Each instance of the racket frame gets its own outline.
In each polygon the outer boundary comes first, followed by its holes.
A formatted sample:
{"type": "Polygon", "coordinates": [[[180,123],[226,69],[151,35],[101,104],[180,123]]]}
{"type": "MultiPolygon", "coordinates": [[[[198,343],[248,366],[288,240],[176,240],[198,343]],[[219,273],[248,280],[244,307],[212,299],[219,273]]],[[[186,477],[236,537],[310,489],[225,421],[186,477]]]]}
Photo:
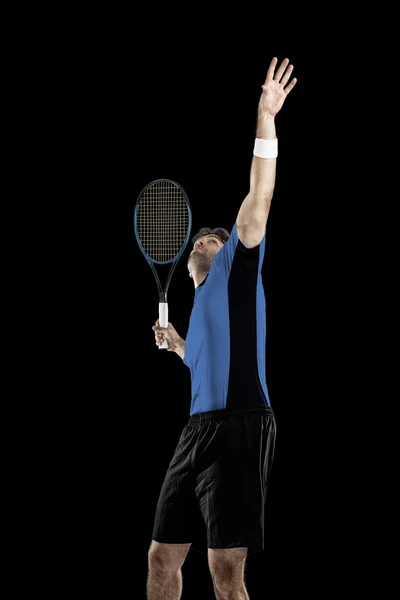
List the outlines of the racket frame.
{"type": "MultiPolygon", "coordinates": [[[[178,263],[188,244],[190,238],[192,226],[192,212],[189,199],[183,187],[175,181],[167,178],[158,178],[146,184],[139,194],[135,205],[134,214],[134,231],[137,242],[140,249],[150,267],[156,281],[159,294],[159,322],[161,327],[168,327],[168,291],[172,276],[178,263]],[[178,254],[172,259],[165,261],[154,260],[148,256],[140,240],[138,232],[138,215],[140,202],[147,189],[159,182],[166,182],[171,183],[179,188],[185,200],[188,210],[188,215],[189,219],[186,237],[178,254]],[[161,281],[154,264],[171,265],[164,287],[162,286],[161,281]]],[[[159,349],[163,349],[168,348],[168,343],[165,337],[163,344],[159,345],[159,349]]]]}

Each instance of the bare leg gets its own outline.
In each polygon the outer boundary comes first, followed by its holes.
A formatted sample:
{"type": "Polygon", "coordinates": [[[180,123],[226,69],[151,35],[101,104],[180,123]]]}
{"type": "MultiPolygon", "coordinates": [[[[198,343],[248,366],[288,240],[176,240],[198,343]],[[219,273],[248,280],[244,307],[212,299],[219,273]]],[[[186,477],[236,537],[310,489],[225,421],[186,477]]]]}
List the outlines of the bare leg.
{"type": "Polygon", "coordinates": [[[148,599],[151,600],[180,600],[182,593],[182,576],[180,568],[177,573],[170,573],[166,574],[161,572],[159,573],[152,571],[149,572],[147,587],[148,599]]]}
{"type": "Polygon", "coordinates": [[[230,549],[208,549],[208,561],[217,600],[250,600],[245,587],[244,576],[244,568],[247,548],[234,548],[230,549]]]}
{"type": "Polygon", "coordinates": [[[148,558],[149,572],[148,570],[147,591],[149,600],[180,600],[182,592],[182,578],[181,567],[192,544],[163,544],[153,541],[149,550],[148,558]]]}
{"type": "Polygon", "coordinates": [[[214,586],[216,600],[249,600],[249,597],[245,588],[236,592],[233,592],[234,595],[230,594],[226,595],[220,595],[220,594],[216,588],[214,586]]]}
{"type": "Polygon", "coordinates": [[[216,588],[214,584],[214,588],[216,600],[249,600],[249,596],[245,588],[239,589],[233,592],[228,592],[227,595],[221,595],[217,588],[216,588]]]}

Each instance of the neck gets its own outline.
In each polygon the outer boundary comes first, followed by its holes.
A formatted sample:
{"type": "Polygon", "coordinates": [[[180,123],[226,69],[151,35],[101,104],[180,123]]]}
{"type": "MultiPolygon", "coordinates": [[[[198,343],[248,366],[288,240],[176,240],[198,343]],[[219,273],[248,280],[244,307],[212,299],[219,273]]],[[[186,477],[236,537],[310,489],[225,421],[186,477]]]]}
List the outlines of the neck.
{"type": "Polygon", "coordinates": [[[208,274],[208,272],[199,272],[197,273],[192,273],[192,277],[194,282],[194,285],[195,289],[204,281],[208,274]]]}

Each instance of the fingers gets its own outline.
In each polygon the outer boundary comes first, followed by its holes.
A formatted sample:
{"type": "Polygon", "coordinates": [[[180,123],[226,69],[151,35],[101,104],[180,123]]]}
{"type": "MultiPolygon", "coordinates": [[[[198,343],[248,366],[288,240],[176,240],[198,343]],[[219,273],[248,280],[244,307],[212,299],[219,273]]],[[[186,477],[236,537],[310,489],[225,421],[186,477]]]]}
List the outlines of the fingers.
{"type": "Polygon", "coordinates": [[[285,58],[282,62],[279,68],[274,77],[274,79],[276,82],[280,82],[280,80],[285,70],[289,63],[289,59],[287,58],[285,58]]]}
{"type": "Polygon", "coordinates": [[[173,327],[170,322],[168,322],[167,327],[160,327],[160,322],[158,318],[154,326],[152,327],[153,329],[158,328],[162,331],[167,331],[168,327],[170,329],[173,329],[173,327]]]}
{"type": "Polygon", "coordinates": [[[174,328],[170,322],[168,322],[168,326],[166,327],[160,327],[159,322],[159,320],[157,320],[155,325],[151,327],[155,332],[156,330],[164,333],[169,332],[173,332],[175,331],[174,328]]]}
{"type": "Polygon", "coordinates": [[[289,64],[280,82],[283,87],[285,86],[289,79],[293,70],[293,65],[289,64]]]}
{"type": "Polygon", "coordinates": [[[275,57],[274,57],[271,62],[269,68],[267,72],[266,78],[266,82],[273,79],[274,70],[278,59],[275,57]]]}
{"type": "Polygon", "coordinates": [[[161,338],[164,338],[167,328],[163,328],[155,326],[152,326],[152,328],[155,333],[156,339],[157,337],[161,338]]]}
{"type": "Polygon", "coordinates": [[[152,326],[152,328],[155,333],[155,342],[157,346],[160,346],[164,341],[166,337],[169,338],[165,335],[168,330],[167,328],[159,327],[159,320],[156,320],[156,325],[152,326]]]}
{"type": "Polygon", "coordinates": [[[170,339],[166,338],[165,337],[164,334],[156,334],[155,339],[155,343],[157,346],[161,346],[164,343],[165,339],[167,339],[168,343],[168,345],[167,349],[170,351],[174,351],[176,346],[170,339]]]}
{"type": "MultiPolygon", "coordinates": [[[[274,76],[274,71],[278,61],[278,60],[275,56],[272,60],[268,69],[265,82],[262,88],[270,81],[273,79],[275,82],[279,83],[284,87],[288,82],[293,70],[294,66],[291,64],[289,64],[289,59],[285,58],[282,62],[275,75],[274,76]]],[[[295,78],[285,89],[286,93],[289,93],[294,86],[297,80],[295,78]]]]}
{"type": "Polygon", "coordinates": [[[291,90],[292,90],[295,85],[297,81],[296,77],[295,79],[294,77],[293,80],[286,86],[285,91],[287,95],[291,90]]]}
{"type": "Polygon", "coordinates": [[[164,334],[168,332],[168,328],[156,326],[152,326],[153,331],[160,334],[164,334]]]}
{"type": "Polygon", "coordinates": [[[155,342],[157,346],[160,346],[164,341],[165,337],[163,333],[157,333],[156,331],[155,336],[155,342]]]}

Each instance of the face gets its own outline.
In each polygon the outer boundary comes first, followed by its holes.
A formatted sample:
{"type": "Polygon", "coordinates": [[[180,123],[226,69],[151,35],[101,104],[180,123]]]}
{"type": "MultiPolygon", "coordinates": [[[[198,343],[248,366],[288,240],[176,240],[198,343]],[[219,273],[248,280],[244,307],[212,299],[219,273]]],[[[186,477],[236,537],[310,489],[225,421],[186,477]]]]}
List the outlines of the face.
{"type": "Polygon", "coordinates": [[[188,263],[189,274],[193,270],[203,273],[205,272],[209,272],[213,260],[218,251],[223,247],[223,244],[219,238],[212,234],[208,234],[197,239],[189,256],[188,263]]]}

